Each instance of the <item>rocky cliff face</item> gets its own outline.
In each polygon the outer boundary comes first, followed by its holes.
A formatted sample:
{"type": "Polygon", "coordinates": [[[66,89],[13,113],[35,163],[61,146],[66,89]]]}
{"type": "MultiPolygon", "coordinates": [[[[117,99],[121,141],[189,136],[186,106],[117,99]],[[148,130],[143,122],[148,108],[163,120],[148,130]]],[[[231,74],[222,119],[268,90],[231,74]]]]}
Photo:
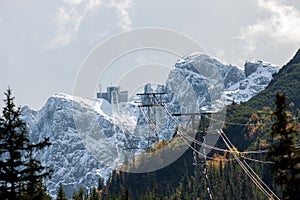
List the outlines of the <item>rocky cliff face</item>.
{"type": "Polygon", "coordinates": [[[227,102],[229,103],[233,101],[238,102],[236,103],[244,102],[248,101],[251,97],[255,95],[260,91],[264,89],[270,82],[273,78],[273,74],[278,72],[280,67],[269,63],[257,60],[248,60],[245,64],[245,78],[227,88],[225,94],[226,94],[227,102]]]}
{"type": "Polygon", "coordinates": [[[51,195],[55,194],[60,182],[63,183],[65,190],[69,197],[76,190],[81,186],[90,186],[97,183],[97,169],[101,168],[101,164],[87,151],[79,136],[74,123],[72,112],[72,102],[68,99],[61,96],[54,96],[49,98],[44,107],[39,111],[35,112],[26,107],[22,108],[22,114],[23,118],[27,123],[31,141],[36,142],[41,140],[45,137],[49,137],[52,145],[36,157],[42,160],[43,164],[54,170],[51,179],[46,181],[47,187],[51,195]]]}
{"type": "Polygon", "coordinates": [[[205,54],[200,54],[196,53],[178,60],[173,69],[170,73],[167,81],[166,82],[166,87],[175,93],[180,100],[183,100],[188,97],[192,97],[186,104],[191,104],[195,98],[197,101],[197,105],[198,109],[208,103],[213,103],[216,101],[223,101],[222,96],[227,89],[231,86],[245,79],[243,72],[236,67],[232,65],[228,65],[221,62],[215,58],[205,54]]]}
{"type": "Polygon", "coordinates": [[[166,110],[158,107],[152,120],[157,126],[148,126],[147,111],[141,109],[133,102],[121,103],[117,105],[111,104],[103,99],[91,99],[61,94],[50,97],[44,107],[38,111],[34,111],[27,107],[22,108],[22,118],[27,122],[31,141],[36,142],[48,136],[53,144],[46,151],[37,155],[45,165],[51,167],[54,171],[52,177],[46,183],[50,193],[55,196],[59,183],[62,183],[69,197],[81,186],[88,188],[96,184],[98,176],[107,177],[111,171],[121,163],[125,155],[134,151],[136,153],[142,152],[147,148],[149,128],[157,132],[159,140],[165,139],[170,140],[173,134],[177,122],[169,113],[176,113],[197,112],[202,108],[208,105],[213,105],[231,103],[233,99],[237,102],[246,101],[254,95],[266,87],[272,78],[272,73],[277,72],[279,67],[260,61],[251,60],[245,63],[245,73],[232,65],[227,65],[208,55],[195,53],[178,60],[171,71],[165,85],[153,88],[149,85],[145,85],[145,92],[166,92],[162,99],[165,103],[166,110]],[[127,147],[139,147],[133,150],[127,147]]]}

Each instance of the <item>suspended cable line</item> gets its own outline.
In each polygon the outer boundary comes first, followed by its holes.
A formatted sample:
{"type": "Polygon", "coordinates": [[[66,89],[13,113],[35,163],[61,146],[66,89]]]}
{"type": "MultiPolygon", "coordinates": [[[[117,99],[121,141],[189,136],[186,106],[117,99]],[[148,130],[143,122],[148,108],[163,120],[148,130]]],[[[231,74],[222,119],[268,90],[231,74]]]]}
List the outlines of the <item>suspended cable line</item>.
{"type": "Polygon", "coordinates": [[[190,145],[189,141],[188,143],[185,137],[184,139],[184,134],[183,136],[180,132],[178,135],[182,137],[180,138],[184,140],[183,141],[187,144],[187,146],[190,148],[199,155],[203,157],[205,157],[211,160],[218,161],[230,161],[235,159],[231,159],[229,158],[230,159],[225,158],[223,159],[210,157],[206,155],[205,155],[199,151],[197,150],[191,145],[190,145]]]}
{"type": "MultiPolygon", "coordinates": [[[[245,167],[245,165],[238,157],[236,154],[236,153],[233,154],[236,159],[236,160],[241,167],[248,176],[259,189],[269,198],[273,200],[275,199],[280,200],[280,198],[264,183],[260,178],[252,169],[247,163],[245,167]],[[250,172],[249,170],[250,168],[250,172]]],[[[234,146],[226,135],[222,130],[219,130],[218,132],[223,140],[227,148],[235,148],[234,146]]]]}
{"type": "MultiPolygon", "coordinates": [[[[185,134],[191,139],[195,142],[200,145],[205,145],[205,147],[213,149],[217,151],[220,151],[232,153],[235,152],[235,151],[223,149],[221,148],[211,146],[207,144],[203,144],[202,142],[196,140],[190,136],[188,134],[184,133],[185,134]]],[[[254,154],[265,153],[269,150],[258,150],[254,151],[245,151],[241,152],[239,151],[240,154],[254,154]]],[[[180,124],[181,123],[178,119],[173,116],[167,108],[166,106],[162,107],[164,108],[167,113],[168,113],[170,117],[176,121],[176,122],[180,124]]],[[[203,114],[203,116],[207,118],[207,116],[204,116],[203,114]]]]}
{"type": "Polygon", "coordinates": [[[241,152],[237,150],[233,151],[235,150],[229,150],[216,147],[212,146],[209,145],[204,143],[197,140],[196,140],[186,133],[180,130],[178,132],[182,133],[184,135],[191,141],[208,148],[211,149],[218,151],[220,151],[230,153],[234,153],[238,152],[240,154],[256,154],[265,153],[268,151],[266,150],[250,151],[245,151],[241,152]]]}

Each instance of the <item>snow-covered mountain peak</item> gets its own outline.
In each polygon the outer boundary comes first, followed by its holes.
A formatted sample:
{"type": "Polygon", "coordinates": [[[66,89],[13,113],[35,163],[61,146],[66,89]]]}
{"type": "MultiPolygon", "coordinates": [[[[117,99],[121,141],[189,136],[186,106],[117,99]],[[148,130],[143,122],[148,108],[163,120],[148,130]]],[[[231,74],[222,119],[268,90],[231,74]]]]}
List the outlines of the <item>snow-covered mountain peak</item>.
{"type": "Polygon", "coordinates": [[[42,161],[44,165],[52,168],[54,172],[51,179],[46,181],[50,194],[55,195],[60,182],[62,183],[68,196],[71,197],[72,193],[81,186],[88,187],[97,184],[97,178],[100,172],[102,177],[107,177],[111,172],[122,160],[117,158],[116,149],[116,145],[121,148],[124,146],[124,138],[125,134],[132,133],[136,125],[136,110],[138,109],[131,104],[121,103],[118,108],[114,108],[109,102],[103,99],[94,99],[74,96],[61,93],[49,97],[46,103],[41,110],[33,111],[27,106],[22,108],[22,118],[27,123],[28,127],[29,136],[32,142],[36,142],[41,141],[44,137],[49,137],[52,144],[48,149],[37,156],[42,161]],[[95,147],[100,154],[96,154],[91,148],[95,147]],[[115,165],[107,166],[115,160],[115,165]],[[122,111],[129,109],[127,113],[122,111]]]}
{"type": "Polygon", "coordinates": [[[191,61],[192,62],[198,60],[196,61],[209,62],[216,63],[220,63],[224,65],[226,64],[222,62],[218,59],[209,54],[201,52],[194,52],[192,53],[187,55],[182,58],[187,61],[191,61]]]}
{"type": "Polygon", "coordinates": [[[61,98],[71,100],[73,100],[74,97],[71,95],[64,93],[57,93],[57,94],[50,96],[56,98],[61,98]]]}
{"type": "Polygon", "coordinates": [[[69,108],[74,107],[71,109],[75,109],[74,112],[78,106],[79,104],[81,107],[85,107],[89,109],[92,109],[102,116],[108,119],[112,114],[112,109],[110,104],[107,100],[103,99],[91,99],[93,98],[75,96],[63,93],[57,93],[59,94],[52,95],[48,100],[46,104],[54,104],[54,106],[59,108],[62,103],[67,104],[69,108]]]}
{"type": "Polygon", "coordinates": [[[238,103],[247,101],[253,96],[266,87],[272,79],[273,78],[273,74],[279,71],[279,66],[266,62],[258,60],[252,59],[245,62],[245,79],[242,80],[237,83],[236,83],[229,87],[225,93],[226,93],[227,101],[230,102],[234,101],[238,103]]]}
{"type": "Polygon", "coordinates": [[[227,65],[223,63],[219,60],[208,54],[207,54],[200,52],[195,52],[193,53],[188,55],[181,58],[176,62],[175,67],[178,68],[187,68],[188,70],[191,69],[187,67],[190,66],[187,64],[196,65],[201,63],[203,65],[208,65],[213,64],[219,66],[223,66],[227,65]]]}
{"type": "MultiPolygon", "coordinates": [[[[34,111],[27,107],[22,107],[22,117],[27,123],[31,140],[36,143],[45,137],[49,137],[53,145],[38,156],[46,166],[50,166],[54,171],[51,179],[46,182],[50,193],[55,195],[58,184],[62,182],[69,197],[80,186],[89,187],[97,183],[97,174],[106,177],[116,166],[122,162],[122,155],[128,147],[139,147],[134,153],[142,152],[148,145],[149,131],[154,127],[149,127],[146,110],[141,110],[135,102],[123,102],[117,105],[109,103],[106,99],[95,99],[75,96],[63,93],[59,93],[50,97],[40,111],[34,111]]],[[[165,93],[161,98],[168,110],[157,108],[154,121],[157,122],[159,140],[165,139],[170,140],[178,121],[168,115],[172,113],[181,113],[196,112],[209,102],[213,102],[226,96],[227,103],[231,103],[233,99],[237,102],[245,101],[266,87],[272,78],[272,74],[278,71],[279,67],[269,63],[257,60],[248,60],[245,65],[245,71],[242,71],[235,66],[224,63],[209,55],[201,53],[193,53],[178,60],[170,72],[165,85],[158,85],[153,89],[150,84],[145,84],[144,93],[156,92],[165,93]]]]}
{"type": "MultiPolygon", "coordinates": [[[[235,66],[226,64],[217,59],[210,55],[202,53],[194,53],[183,57],[176,62],[174,67],[169,76],[169,80],[172,76],[176,77],[176,72],[182,74],[183,76],[198,77],[198,79],[218,79],[219,82],[222,82],[224,88],[228,88],[231,85],[245,78],[243,72],[235,66]]],[[[199,83],[199,81],[196,81],[195,84],[199,83]]],[[[203,84],[207,84],[204,81],[203,84]]]]}
{"type": "Polygon", "coordinates": [[[279,66],[274,64],[272,64],[268,62],[263,61],[254,59],[250,59],[246,61],[244,67],[245,65],[245,76],[247,77],[254,73],[266,71],[270,71],[272,73],[277,72],[279,70],[279,66]]]}
{"type": "Polygon", "coordinates": [[[48,101],[52,99],[56,99],[56,101],[65,101],[75,103],[79,103],[87,105],[92,106],[96,103],[97,99],[95,99],[84,97],[75,96],[64,93],[58,93],[56,94],[51,96],[48,100],[48,101]]]}

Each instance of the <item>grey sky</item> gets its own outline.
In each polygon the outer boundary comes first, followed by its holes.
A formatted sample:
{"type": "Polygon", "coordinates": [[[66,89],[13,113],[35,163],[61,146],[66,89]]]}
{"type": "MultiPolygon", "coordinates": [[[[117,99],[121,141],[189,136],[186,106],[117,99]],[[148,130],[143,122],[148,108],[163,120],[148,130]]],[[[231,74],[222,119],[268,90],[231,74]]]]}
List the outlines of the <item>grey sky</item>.
{"type": "MultiPolygon", "coordinates": [[[[288,61],[300,46],[300,2],[296,0],[213,0],[206,1],[194,0],[181,1],[177,0],[90,0],[49,0],[45,1],[33,0],[24,1],[16,0],[2,0],[0,4],[0,69],[1,73],[0,86],[0,92],[4,91],[9,84],[13,90],[18,105],[28,105],[33,108],[38,109],[44,104],[48,97],[56,93],[61,92],[72,94],[74,81],[80,65],[92,49],[101,42],[115,34],[136,28],[145,27],[159,27],[173,29],[194,38],[210,54],[225,62],[237,65],[242,67],[245,60],[252,58],[261,59],[275,64],[282,65],[288,61]]],[[[163,60],[160,64],[166,64],[163,60]]]]}

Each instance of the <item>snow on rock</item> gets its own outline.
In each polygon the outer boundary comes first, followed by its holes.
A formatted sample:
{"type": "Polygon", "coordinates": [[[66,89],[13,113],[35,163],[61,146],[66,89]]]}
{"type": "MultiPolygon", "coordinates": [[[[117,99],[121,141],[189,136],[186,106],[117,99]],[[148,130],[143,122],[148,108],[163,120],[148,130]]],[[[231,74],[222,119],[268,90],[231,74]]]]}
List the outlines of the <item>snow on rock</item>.
{"type": "Polygon", "coordinates": [[[227,88],[225,93],[227,102],[228,104],[233,101],[237,103],[244,102],[248,101],[251,97],[255,95],[266,87],[272,79],[272,74],[277,73],[279,70],[279,66],[265,62],[253,59],[251,60],[246,61],[245,66],[245,76],[246,78],[234,84],[227,88]]]}
{"type": "MultiPolygon", "coordinates": [[[[75,97],[65,94],[59,94],[51,96],[40,111],[34,111],[26,106],[22,108],[22,118],[27,123],[29,134],[31,141],[36,142],[43,140],[44,137],[49,137],[52,145],[40,154],[37,155],[44,165],[49,167],[54,170],[51,179],[46,180],[47,187],[50,194],[54,197],[60,183],[62,183],[68,197],[81,186],[88,188],[97,184],[98,176],[100,175],[105,178],[107,178],[115,166],[106,165],[111,161],[112,155],[115,151],[114,140],[114,125],[116,125],[117,134],[120,139],[119,146],[124,145],[124,141],[122,142],[123,133],[120,127],[126,131],[132,131],[136,124],[136,117],[133,111],[133,108],[129,109],[133,114],[129,115],[123,112],[120,116],[112,114],[111,106],[105,99],[92,99],[80,97],[75,97]],[[97,138],[98,143],[95,143],[97,147],[101,146],[101,160],[85,148],[84,142],[94,143],[96,141],[90,138],[82,140],[82,136],[81,129],[75,121],[87,113],[93,113],[101,124],[101,128],[105,135],[101,138],[97,138]]],[[[116,161],[115,165],[121,164],[122,160],[116,161]]]]}
{"type": "MultiPolygon", "coordinates": [[[[135,102],[121,103],[117,105],[111,104],[103,99],[93,99],[68,95],[61,93],[50,97],[42,109],[36,112],[26,106],[22,108],[22,117],[27,124],[31,141],[35,142],[40,141],[45,137],[49,137],[52,145],[37,156],[46,165],[53,169],[52,178],[46,181],[47,187],[51,195],[55,196],[58,186],[62,183],[69,198],[80,186],[87,188],[97,184],[98,175],[107,178],[114,168],[122,163],[122,155],[118,155],[129,145],[141,147],[135,152],[140,152],[147,147],[147,140],[149,129],[148,121],[135,102]]],[[[232,65],[227,65],[209,55],[198,53],[194,53],[178,60],[171,71],[165,84],[152,88],[150,84],[145,85],[144,92],[166,92],[162,99],[165,103],[167,110],[156,108],[156,119],[159,139],[171,139],[177,122],[168,114],[182,112],[198,112],[201,107],[207,106],[207,102],[217,101],[225,96],[225,103],[231,103],[233,99],[237,102],[246,101],[254,95],[266,87],[272,78],[272,74],[278,71],[279,67],[265,62],[254,60],[247,61],[245,65],[245,72],[232,65]]]]}
{"type": "Polygon", "coordinates": [[[50,97],[44,107],[38,111],[31,111],[28,107],[23,107],[22,112],[23,119],[27,122],[31,141],[40,141],[49,136],[52,145],[40,154],[36,156],[41,160],[44,165],[53,169],[53,173],[51,179],[47,180],[46,182],[48,190],[51,195],[55,195],[58,187],[61,182],[63,184],[69,198],[76,189],[81,186],[89,186],[93,185],[97,182],[96,169],[100,168],[101,164],[86,150],[78,134],[73,120],[72,103],[72,96],[59,94],[50,97]]]}

